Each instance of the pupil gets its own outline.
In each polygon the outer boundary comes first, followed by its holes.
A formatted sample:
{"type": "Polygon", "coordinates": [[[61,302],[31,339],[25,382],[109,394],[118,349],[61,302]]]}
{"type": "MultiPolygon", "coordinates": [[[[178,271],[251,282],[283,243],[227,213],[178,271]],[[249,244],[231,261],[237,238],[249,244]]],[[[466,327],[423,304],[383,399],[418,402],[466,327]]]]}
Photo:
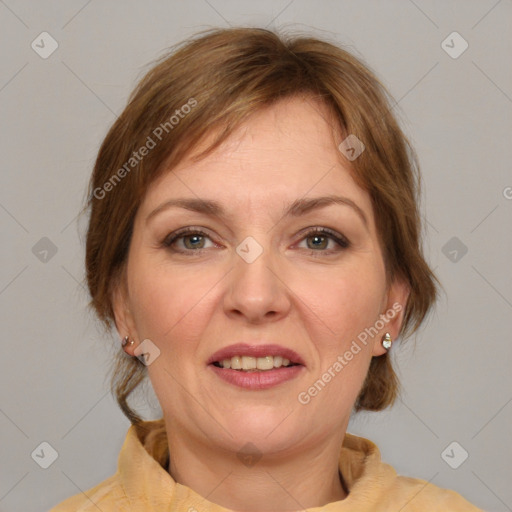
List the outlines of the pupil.
{"type": "MultiPolygon", "coordinates": [[[[316,235],[312,237],[313,239],[313,241],[325,241],[325,237],[324,236],[320,236],[316,235]]],[[[320,245],[317,244],[313,246],[316,248],[325,246],[321,243],[320,244],[320,245]]]]}
{"type": "Polygon", "coordinates": [[[188,240],[192,246],[192,247],[196,247],[200,246],[195,242],[201,242],[202,236],[203,235],[191,235],[185,240],[188,240]]]}

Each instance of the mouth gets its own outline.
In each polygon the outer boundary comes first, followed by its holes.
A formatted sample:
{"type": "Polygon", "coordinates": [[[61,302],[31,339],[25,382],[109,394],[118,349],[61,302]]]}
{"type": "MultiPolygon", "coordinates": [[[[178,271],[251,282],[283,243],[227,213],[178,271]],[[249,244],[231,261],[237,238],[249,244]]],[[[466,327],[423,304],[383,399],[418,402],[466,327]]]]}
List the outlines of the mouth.
{"type": "Polygon", "coordinates": [[[268,371],[274,368],[279,368],[299,365],[306,366],[303,358],[292,349],[278,345],[254,341],[249,343],[240,343],[231,345],[217,351],[208,359],[207,364],[211,364],[221,368],[245,371],[268,371]]]}
{"type": "Polygon", "coordinates": [[[294,363],[284,356],[278,355],[275,356],[269,355],[262,357],[257,357],[247,356],[235,356],[211,363],[218,368],[230,369],[245,372],[262,372],[280,368],[284,368],[299,365],[299,363],[294,363]]]}
{"type": "Polygon", "coordinates": [[[226,382],[239,387],[256,390],[266,389],[294,378],[305,368],[304,360],[293,350],[278,345],[268,344],[253,344],[236,344],[222,349],[211,356],[207,363],[216,375],[226,382]]]}

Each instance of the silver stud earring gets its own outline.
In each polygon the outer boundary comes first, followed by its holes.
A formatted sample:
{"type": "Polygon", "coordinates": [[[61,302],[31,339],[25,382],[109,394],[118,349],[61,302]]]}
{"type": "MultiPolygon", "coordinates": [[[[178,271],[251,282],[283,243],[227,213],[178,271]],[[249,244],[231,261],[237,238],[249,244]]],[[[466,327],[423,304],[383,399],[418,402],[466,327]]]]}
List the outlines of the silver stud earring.
{"type": "Polygon", "coordinates": [[[387,350],[388,350],[391,348],[392,344],[392,339],[389,333],[385,333],[383,337],[381,342],[383,347],[387,350]]]}
{"type": "Polygon", "coordinates": [[[133,345],[135,342],[133,340],[129,340],[129,336],[126,336],[122,339],[121,344],[123,348],[127,345],[133,345]]]}

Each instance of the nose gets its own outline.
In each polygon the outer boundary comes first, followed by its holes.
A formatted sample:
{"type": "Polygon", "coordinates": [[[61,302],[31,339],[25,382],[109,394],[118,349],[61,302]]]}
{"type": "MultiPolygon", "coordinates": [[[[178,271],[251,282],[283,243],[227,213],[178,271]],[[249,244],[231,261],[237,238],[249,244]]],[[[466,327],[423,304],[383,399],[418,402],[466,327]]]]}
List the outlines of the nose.
{"type": "Polygon", "coordinates": [[[255,324],[279,320],[288,314],[291,305],[290,290],[286,285],[284,273],[276,255],[271,252],[267,245],[263,248],[263,252],[255,259],[243,257],[243,251],[234,254],[234,267],[227,277],[228,281],[224,301],[224,306],[226,314],[236,319],[244,318],[247,322],[255,324]]]}

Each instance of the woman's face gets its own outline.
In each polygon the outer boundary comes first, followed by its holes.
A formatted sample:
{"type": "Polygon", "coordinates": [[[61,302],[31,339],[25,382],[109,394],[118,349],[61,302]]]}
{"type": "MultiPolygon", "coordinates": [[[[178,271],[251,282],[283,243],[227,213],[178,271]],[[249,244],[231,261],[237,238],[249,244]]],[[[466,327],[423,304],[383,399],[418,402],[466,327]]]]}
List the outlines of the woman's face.
{"type": "Polygon", "coordinates": [[[388,288],[370,198],[352,179],[348,166],[333,137],[327,109],[313,100],[287,99],[253,116],[213,153],[197,163],[187,158],[152,184],[137,212],[126,270],[126,287],[115,294],[116,321],[121,336],[128,334],[138,343],[147,339],[148,373],[169,428],[197,442],[237,451],[249,441],[263,453],[287,453],[318,445],[319,440],[343,436],[355,401],[363,383],[371,358],[385,353],[380,341],[384,332],[397,336],[401,315],[396,312],[406,299],[405,288],[397,283],[388,288]],[[283,358],[299,365],[265,370],[283,363],[283,358]],[[340,198],[336,201],[317,200],[323,197],[340,198]],[[254,362],[260,371],[248,371],[254,362]]]}

